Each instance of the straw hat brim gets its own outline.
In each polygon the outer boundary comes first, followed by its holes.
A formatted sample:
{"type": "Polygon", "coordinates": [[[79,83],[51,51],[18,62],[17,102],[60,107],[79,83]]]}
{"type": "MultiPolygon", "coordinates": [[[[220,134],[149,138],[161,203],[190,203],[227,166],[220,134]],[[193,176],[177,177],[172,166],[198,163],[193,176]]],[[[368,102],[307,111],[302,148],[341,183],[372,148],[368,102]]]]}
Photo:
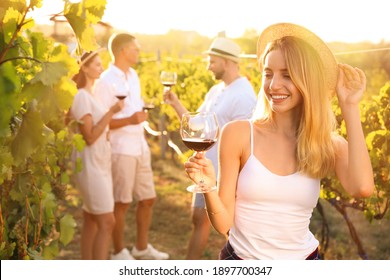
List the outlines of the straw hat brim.
{"type": "Polygon", "coordinates": [[[280,23],[271,25],[261,32],[257,44],[257,57],[259,60],[269,42],[280,39],[286,36],[290,36],[297,37],[304,40],[312,46],[319,54],[323,63],[327,88],[333,92],[335,91],[338,75],[338,64],[334,55],[325,42],[321,39],[315,34],[307,29],[301,26],[295,24],[287,23],[280,23]]]}
{"type": "Polygon", "coordinates": [[[76,58],[80,68],[93,57],[97,54],[101,52],[106,50],[106,48],[102,47],[90,52],[88,56],[81,61],[81,56],[76,56],[76,50],[73,51],[71,55],[76,58]]]}
{"type": "Polygon", "coordinates": [[[233,55],[228,55],[222,54],[218,52],[213,52],[215,51],[207,50],[209,51],[205,51],[204,54],[208,55],[212,55],[228,59],[238,63],[239,61],[240,63],[240,58],[233,55]]]}

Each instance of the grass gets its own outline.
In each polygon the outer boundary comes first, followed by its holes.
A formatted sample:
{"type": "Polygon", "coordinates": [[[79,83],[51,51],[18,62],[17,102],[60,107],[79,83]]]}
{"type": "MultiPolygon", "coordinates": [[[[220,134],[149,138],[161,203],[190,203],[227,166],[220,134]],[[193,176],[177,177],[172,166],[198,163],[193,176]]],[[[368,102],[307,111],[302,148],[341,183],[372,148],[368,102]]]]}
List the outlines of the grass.
{"type": "MultiPolygon", "coordinates": [[[[158,199],[154,208],[154,214],[150,232],[150,242],[158,249],[169,253],[172,259],[181,260],[186,258],[187,246],[191,231],[191,205],[192,195],[185,190],[186,186],[192,183],[187,177],[181,164],[170,159],[165,160],[154,158],[153,162],[154,178],[158,199]]],[[[368,220],[364,218],[362,213],[354,210],[349,210],[350,219],[352,220],[369,259],[390,259],[390,220],[385,220],[374,221],[370,224],[368,220]]],[[[341,215],[328,203],[322,200],[321,202],[324,208],[328,222],[330,235],[328,248],[324,255],[324,259],[342,260],[355,260],[360,258],[357,252],[357,248],[349,234],[348,228],[341,215]]],[[[80,259],[79,243],[81,220],[81,210],[75,207],[67,210],[73,213],[78,223],[74,240],[61,252],[57,259],[80,259]]],[[[201,258],[205,260],[217,259],[218,254],[225,242],[224,238],[218,234],[212,228],[208,246],[201,258]]],[[[128,248],[132,248],[135,240],[135,225],[134,214],[135,204],[132,204],[127,216],[126,241],[128,248]]],[[[314,210],[310,229],[319,237],[321,218],[317,210],[314,210]]]]}

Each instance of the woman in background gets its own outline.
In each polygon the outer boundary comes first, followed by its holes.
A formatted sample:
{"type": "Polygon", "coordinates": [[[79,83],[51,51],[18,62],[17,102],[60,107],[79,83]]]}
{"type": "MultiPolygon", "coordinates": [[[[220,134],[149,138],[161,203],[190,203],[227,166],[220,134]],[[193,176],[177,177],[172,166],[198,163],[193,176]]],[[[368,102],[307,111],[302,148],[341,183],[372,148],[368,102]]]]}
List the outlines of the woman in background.
{"type": "Polygon", "coordinates": [[[111,172],[111,152],[109,140],[109,130],[108,125],[113,115],[123,109],[124,101],[119,101],[111,107],[107,112],[94,95],[94,83],[99,77],[103,70],[102,63],[97,51],[82,54],[80,62],[80,72],[72,78],[76,83],[78,90],[70,110],[70,116],[77,121],[78,127],[78,131],[83,137],[86,143],[85,148],[81,151],[74,151],[74,160],[81,159],[82,165],[81,171],[75,174],[75,180],[83,200],[83,224],[81,236],[81,259],[108,259],[109,250],[112,231],[115,224],[115,219],[113,213],[114,207],[113,190],[111,172]]]}

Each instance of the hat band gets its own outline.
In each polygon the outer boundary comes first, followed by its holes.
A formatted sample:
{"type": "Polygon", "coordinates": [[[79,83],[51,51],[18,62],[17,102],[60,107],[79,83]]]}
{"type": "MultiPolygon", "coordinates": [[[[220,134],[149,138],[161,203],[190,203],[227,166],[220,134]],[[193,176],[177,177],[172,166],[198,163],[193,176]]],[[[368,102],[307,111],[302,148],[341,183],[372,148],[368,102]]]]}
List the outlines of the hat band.
{"type": "Polygon", "coordinates": [[[227,52],[223,51],[219,49],[213,48],[211,48],[211,51],[224,55],[233,56],[233,57],[237,57],[237,56],[227,52]]]}

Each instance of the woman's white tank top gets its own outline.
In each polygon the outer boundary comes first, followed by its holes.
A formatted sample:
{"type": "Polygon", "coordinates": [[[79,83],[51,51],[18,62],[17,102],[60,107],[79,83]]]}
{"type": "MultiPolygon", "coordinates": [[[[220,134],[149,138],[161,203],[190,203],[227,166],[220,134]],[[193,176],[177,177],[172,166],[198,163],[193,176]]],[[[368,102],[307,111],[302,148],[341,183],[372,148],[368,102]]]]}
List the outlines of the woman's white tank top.
{"type": "Polygon", "coordinates": [[[320,180],[308,177],[298,172],[290,175],[284,176],[277,175],[269,171],[253,154],[253,125],[250,120],[251,153],[240,173],[237,185],[234,223],[229,233],[229,241],[238,256],[244,259],[304,259],[317,248],[319,243],[309,229],[310,219],[319,197],[320,187],[320,180]]]}

